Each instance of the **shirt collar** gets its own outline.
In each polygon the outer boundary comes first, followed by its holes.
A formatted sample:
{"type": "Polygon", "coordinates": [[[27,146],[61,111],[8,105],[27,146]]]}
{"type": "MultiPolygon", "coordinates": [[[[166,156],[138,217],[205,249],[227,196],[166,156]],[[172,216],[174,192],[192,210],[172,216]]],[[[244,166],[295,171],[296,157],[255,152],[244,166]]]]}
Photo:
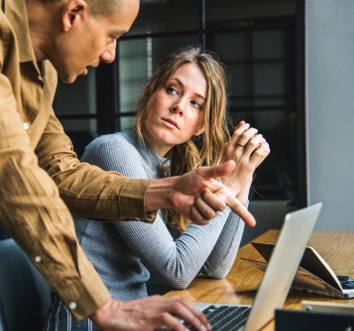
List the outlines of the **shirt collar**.
{"type": "Polygon", "coordinates": [[[37,67],[37,63],[30,35],[26,4],[24,0],[2,0],[5,1],[5,14],[12,26],[17,38],[20,49],[20,62],[33,62],[37,67]]]}

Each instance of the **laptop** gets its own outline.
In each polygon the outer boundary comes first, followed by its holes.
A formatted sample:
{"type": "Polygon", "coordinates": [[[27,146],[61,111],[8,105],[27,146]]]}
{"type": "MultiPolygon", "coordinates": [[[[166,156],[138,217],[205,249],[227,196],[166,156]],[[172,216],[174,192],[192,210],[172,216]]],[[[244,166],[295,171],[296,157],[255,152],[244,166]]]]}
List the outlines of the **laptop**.
{"type": "MultiPolygon", "coordinates": [[[[199,303],[194,303],[198,308],[203,311],[212,327],[213,331],[231,331],[235,330],[252,331],[259,330],[275,316],[275,310],[282,308],[287,296],[307,244],[322,207],[322,203],[317,204],[301,209],[286,215],[279,237],[273,251],[252,307],[248,305],[234,305],[199,303]],[[232,315],[240,315],[238,318],[232,315]]],[[[187,325],[190,330],[194,330],[191,326],[187,325]]]]}

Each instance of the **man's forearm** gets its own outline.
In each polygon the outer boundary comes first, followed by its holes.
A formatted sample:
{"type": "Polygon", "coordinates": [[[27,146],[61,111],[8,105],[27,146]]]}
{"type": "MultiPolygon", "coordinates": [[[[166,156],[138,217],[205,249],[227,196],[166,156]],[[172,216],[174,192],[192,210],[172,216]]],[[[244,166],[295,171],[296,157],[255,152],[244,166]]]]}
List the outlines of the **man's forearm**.
{"type": "Polygon", "coordinates": [[[153,180],[146,192],[144,200],[146,211],[164,208],[171,208],[195,223],[201,225],[207,224],[212,218],[216,216],[216,212],[223,210],[226,206],[224,199],[211,193],[219,188],[221,184],[212,180],[215,177],[219,177],[215,167],[204,167],[190,172],[185,175],[153,180]],[[211,191],[205,192],[204,189],[208,189],[211,191]]]}
{"type": "Polygon", "coordinates": [[[226,186],[219,182],[212,179],[216,178],[229,176],[235,167],[235,161],[229,161],[221,165],[209,167],[201,167],[182,176],[159,179],[152,181],[146,192],[144,199],[146,211],[154,210],[162,208],[172,208],[195,223],[201,225],[207,224],[211,219],[215,217],[217,212],[224,210],[227,203],[231,209],[243,219],[245,223],[251,226],[255,226],[255,219],[239,201],[233,196],[226,186]]]}
{"type": "Polygon", "coordinates": [[[179,177],[168,177],[170,178],[157,179],[152,181],[147,190],[144,201],[145,205],[145,210],[147,212],[164,208],[173,208],[171,198],[172,192],[179,177]]]}

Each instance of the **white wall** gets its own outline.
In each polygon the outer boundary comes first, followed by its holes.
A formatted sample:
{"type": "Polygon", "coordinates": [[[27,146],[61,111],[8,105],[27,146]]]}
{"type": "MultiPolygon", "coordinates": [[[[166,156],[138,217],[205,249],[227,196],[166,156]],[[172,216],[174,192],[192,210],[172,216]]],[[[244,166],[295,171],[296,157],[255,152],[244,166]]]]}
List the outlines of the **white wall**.
{"type": "Polygon", "coordinates": [[[315,229],[354,231],[354,214],[353,210],[354,198],[354,67],[354,0],[306,0],[306,87],[307,101],[306,105],[307,121],[307,153],[308,193],[309,205],[321,201],[325,204],[315,229]]]}

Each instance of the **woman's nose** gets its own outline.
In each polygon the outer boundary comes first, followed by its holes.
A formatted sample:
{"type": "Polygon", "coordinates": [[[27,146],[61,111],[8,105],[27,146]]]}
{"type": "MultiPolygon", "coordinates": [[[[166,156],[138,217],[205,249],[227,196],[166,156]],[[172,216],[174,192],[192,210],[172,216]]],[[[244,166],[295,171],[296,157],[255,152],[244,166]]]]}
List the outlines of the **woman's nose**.
{"type": "Polygon", "coordinates": [[[179,101],[173,104],[171,108],[171,111],[178,113],[183,113],[184,105],[183,106],[183,102],[184,101],[180,100],[179,101]]]}

